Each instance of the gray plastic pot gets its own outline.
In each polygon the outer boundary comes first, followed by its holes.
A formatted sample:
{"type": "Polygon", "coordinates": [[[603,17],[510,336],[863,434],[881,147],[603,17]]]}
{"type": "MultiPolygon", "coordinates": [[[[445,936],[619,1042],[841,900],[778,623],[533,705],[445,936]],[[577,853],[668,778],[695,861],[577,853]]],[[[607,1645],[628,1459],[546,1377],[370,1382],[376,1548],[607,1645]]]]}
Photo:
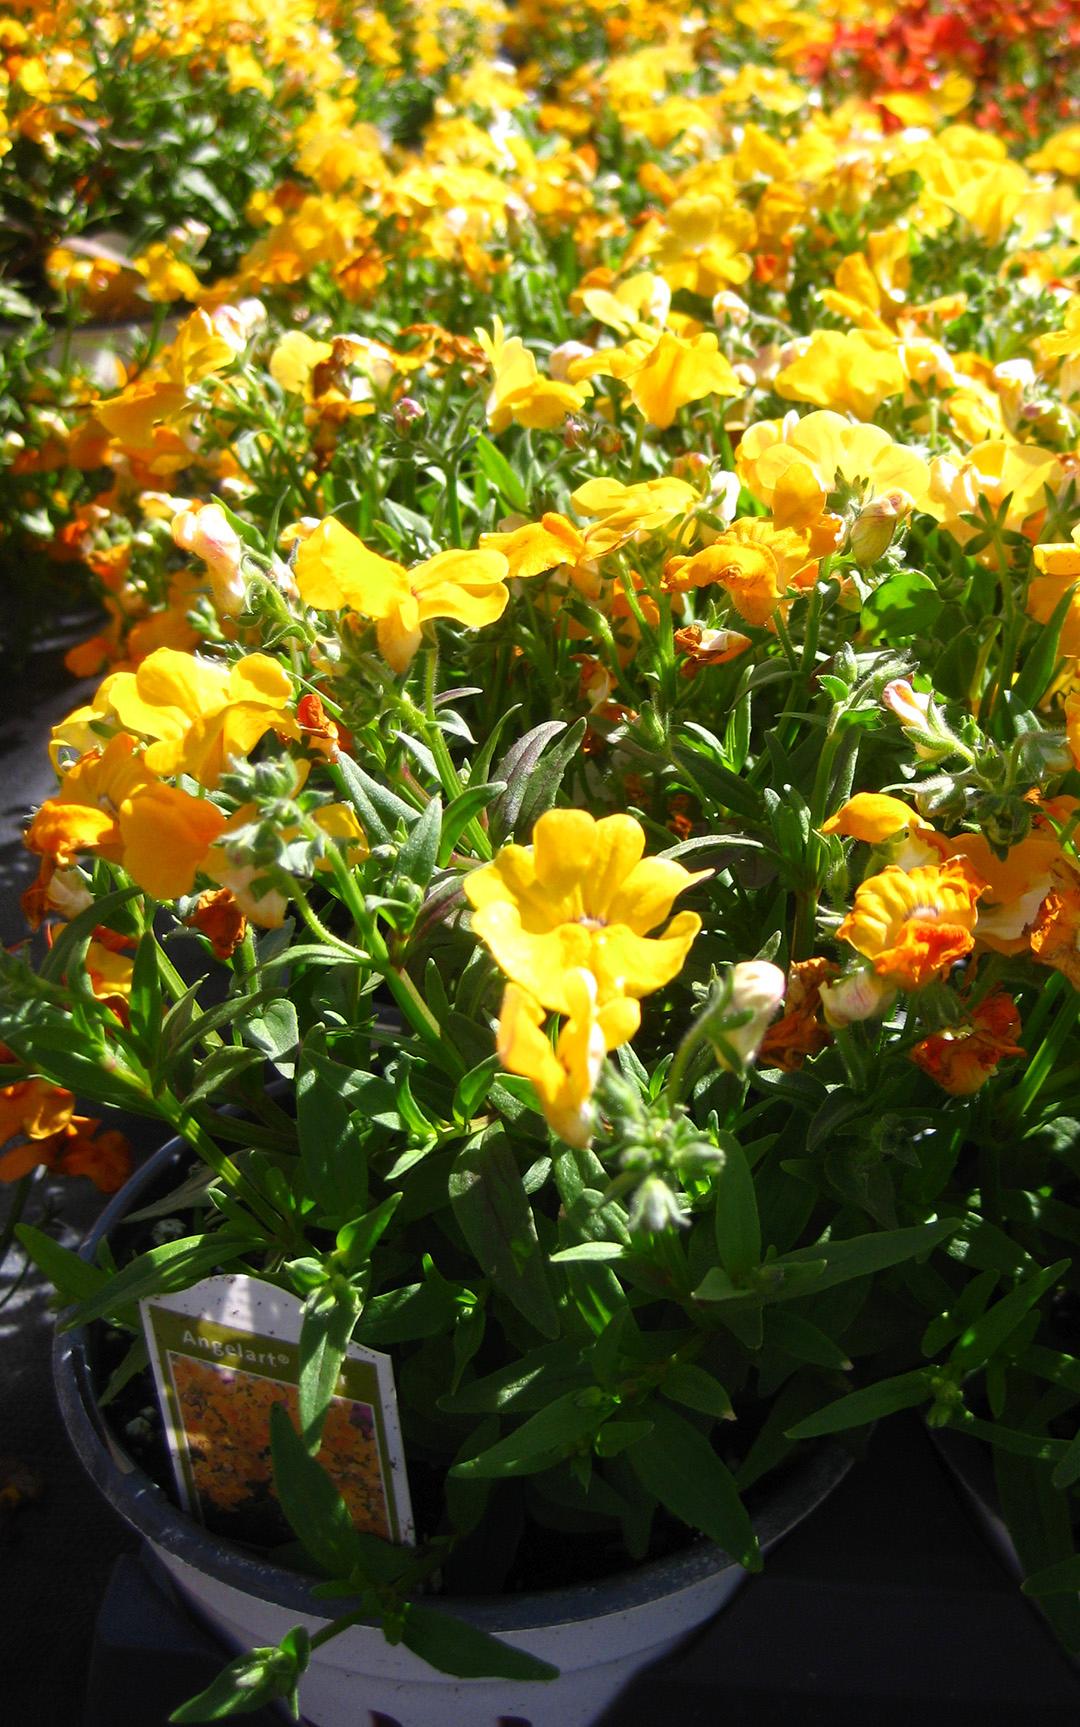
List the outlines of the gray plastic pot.
{"type": "MultiPolygon", "coordinates": [[[[499,1727],[511,1717],[515,1727],[589,1727],[638,1671],[676,1648],[728,1603],[746,1576],[721,1548],[699,1539],[680,1553],[593,1583],[543,1593],[447,1601],[455,1614],[558,1666],[561,1678],[549,1683],[449,1679],[400,1646],[388,1646],[377,1626],[356,1626],[319,1649],[302,1683],[303,1717],[315,1727],[392,1727],[499,1727]]],[[[211,1534],[177,1509],[164,1491],[125,1454],[97,1407],[87,1333],[80,1328],[57,1336],[53,1365],[60,1404],[72,1442],[85,1468],[111,1505],[149,1544],[186,1602],[231,1651],[274,1644],[295,1624],[316,1632],[327,1620],[304,1578],[211,1534]]],[[[822,1503],[851,1467],[851,1456],[831,1441],[795,1460],[764,1496],[753,1521],[764,1550],[770,1550],[822,1503]]],[[[81,1251],[91,1259],[99,1242],[182,1168],[191,1152],[173,1140],[141,1168],[105,1210],[81,1251]]]]}

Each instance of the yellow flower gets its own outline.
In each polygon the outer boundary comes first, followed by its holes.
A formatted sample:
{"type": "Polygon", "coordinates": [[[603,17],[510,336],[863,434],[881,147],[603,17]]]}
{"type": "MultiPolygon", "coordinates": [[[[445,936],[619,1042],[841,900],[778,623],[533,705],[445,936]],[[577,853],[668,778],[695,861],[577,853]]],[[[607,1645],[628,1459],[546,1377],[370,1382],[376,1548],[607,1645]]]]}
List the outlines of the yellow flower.
{"type": "Polygon", "coordinates": [[[969,874],[959,859],[942,866],[924,865],[907,872],[893,865],[863,882],[856,891],[854,907],[839,927],[838,936],[871,961],[878,976],[888,983],[904,989],[918,989],[962,959],[973,948],[976,905],[985,885],[969,874]]]}
{"type": "Polygon", "coordinates": [[[292,681],[279,662],[263,654],[248,655],[228,666],[166,647],[151,653],[134,672],[117,672],[103,682],[91,707],[100,715],[114,715],[125,729],[153,740],[143,756],[147,769],[156,774],[186,773],[211,790],[232,761],[246,756],[269,729],[293,736],[298,731],[293,715],[283,712],[293,695],[292,681]]]}
{"type": "Polygon", "coordinates": [[[778,528],[767,518],[747,518],[734,522],[729,529],[718,535],[710,545],[689,558],[672,558],[664,569],[667,586],[678,592],[715,583],[725,588],[740,616],[755,626],[768,625],[781,602],[813,580],[818,564],[810,556],[808,538],[789,528],[778,528]]]}
{"type": "Polygon", "coordinates": [[[687,403],[709,395],[734,396],[741,393],[742,388],[726,358],[718,352],[718,337],[707,332],[687,340],[666,331],[642,362],[628,377],[630,399],[650,423],[661,429],[671,425],[679,408],[687,403]]]}
{"type": "Polygon", "coordinates": [[[513,422],[533,429],[550,429],[560,425],[568,414],[581,408],[593,391],[588,383],[572,384],[542,377],[532,356],[518,337],[506,338],[501,318],[495,317],[493,336],[478,328],[476,336],[495,374],[495,380],[487,400],[486,411],[489,426],[497,435],[513,422]]]}
{"type": "Polygon", "coordinates": [[[920,831],[933,832],[932,825],[899,799],[886,794],[856,793],[831,817],[822,823],[820,831],[825,834],[837,833],[875,846],[883,844],[898,836],[920,831]]]}
{"type": "MultiPolygon", "coordinates": [[[[1041,544],[1034,548],[1034,562],[1039,574],[1030,580],[1026,597],[1026,610],[1037,622],[1048,623],[1061,600],[1069,589],[1080,583],[1080,526],[1074,528],[1071,542],[1041,544]]],[[[1073,595],[1064,620],[1060,641],[1060,653],[1070,657],[1080,657],[1080,588],[1073,595]]]]}
{"type": "Polygon", "coordinates": [[[474,909],[473,927],[511,980],[530,992],[545,1007],[565,1014],[572,1011],[567,982],[568,973],[586,969],[596,981],[600,1007],[622,995],[640,999],[676,977],[699,930],[701,920],[695,913],[679,912],[659,937],[648,935],[669,916],[675,896],[710,872],[690,873],[673,860],[643,857],[645,837],[642,827],[628,815],[614,815],[598,820],[581,810],[553,810],[536,821],[532,846],[507,845],[493,861],[466,876],[463,891],[474,909]]]}
{"type": "Polygon", "coordinates": [[[735,466],[744,485],[765,505],[771,508],[775,491],[792,468],[806,469],[823,495],[831,494],[839,484],[858,489],[863,499],[893,492],[907,493],[916,508],[937,513],[930,501],[930,467],[916,452],[893,442],[890,435],[875,425],[853,423],[837,413],[824,409],[799,418],[792,412],[782,421],[761,422],[749,428],[741,440],[735,466]]]}
{"type": "MultiPolygon", "coordinates": [[[[1046,486],[1053,488],[1062,476],[1062,468],[1055,453],[1030,444],[1011,444],[996,439],[974,445],[960,462],[948,457],[936,457],[932,465],[931,493],[934,512],[952,536],[963,546],[979,530],[959,518],[976,511],[981,497],[997,509],[1008,500],[1004,530],[1019,532],[1028,518],[1044,507],[1046,486]]],[[[993,558],[992,549],[982,555],[993,558]]]]}
{"type": "Polygon", "coordinates": [[[225,825],[225,816],[213,803],[161,782],[154,782],[141,788],[122,804],[118,817],[123,846],[123,866],[137,884],[156,899],[166,900],[190,893],[209,846],[217,839],[225,825]]]}
{"type": "Polygon", "coordinates": [[[599,518],[588,534],[589,549],[595,556],[612,549],[629,539],[665,529],[685,516],[701,501],[700,493],[685,481],[670,475],[630,485],[607,477],[588,480],[571,495],[571,501],[579,514],[599,518]]]}
{"type": "Polygon", "coordinates": [[[326,611],[346,607],[375,621],[379,649],[395,672],[405,672],[421,643],[423,622],[446,617],[476,629],[499,618],[509,598],[505,582],[509,569],[507,558],[495,550],[447,550],[409,569],[374,552],[332,516],[321,522],[299,546],[294,574],[304,603],[326,611]]]}
{"type": "Polygon", "coordinates": [[[545,1009],[527,992],[511,982],[504,992],[496,1042],[501,1063],[508,1071],[530,1079],[536,1087],[545,1118],[556,1135],[574,1147],[587,1147],[592,1136],[593,1117],[591,1098],[605,1053],[627,1041],[637,1029],[641,1015],[637,1002],[620,996],[597,1009],[597,982],[589,971],[569,970],[564,981],[568,1012],[554,1048],[542,1029],[545,1009]]]}
{"type": "Polygon", "coordinates": [[[863,421],[871,419],[884,400],[903,392],[907,380],[892,336],[861,331],[850,332],[820,331],[811,336],[799,356],[779,372],[775,382],[776,392],[784,399],[811,403],[823,408],[850,411],[863,421]]]}

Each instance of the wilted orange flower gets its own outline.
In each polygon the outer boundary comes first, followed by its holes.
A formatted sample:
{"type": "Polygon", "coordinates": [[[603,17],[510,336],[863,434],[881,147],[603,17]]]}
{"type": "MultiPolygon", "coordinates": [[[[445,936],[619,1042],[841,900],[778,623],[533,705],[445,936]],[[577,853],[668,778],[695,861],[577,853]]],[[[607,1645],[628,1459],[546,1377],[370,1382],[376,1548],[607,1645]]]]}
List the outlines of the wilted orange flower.
{"type": "Polygon", "coordinates": [[[1046,895],[1029,935],[1031,952],[1037,961],[1061,972],[1075,988],[1080,989],[1080,883],[1071,878],[1062,880],[1046,895]]]}
{"type": "Polygon", "coordinates": [[[948,1093],[963,1096],[974,1094],[989,1079],[1003,1059],[1022,1056],[1026,1053],[1015,1041],[1020,1029],[1020,1018],[1011,996],[997,990],[974,1009],[968,1024],[924,1039],[910,1051],[911,1059],[948,1093]]]}
{"type": "Polygon", "coordinates": [[[872,962],[876,975],[902,989],[917,989],[948,970],[973,948],[977,903],[985,884],[968,874],[961,862],[954,860],[941,867],[926,865],[906,872],[892,864],[857,887],[853,908],[836,933],[872,962]]]}
{"type": "Polygon", "coordinates": [[[692,624],[675,631],[673,639],[675,650],[686,657],[679,666],[680,675],[686,678],[694,678],[702,668],[726,664],[746,652],[752,644],[749,638],[737,631],[725,629],[710,629],[698,624],[692,624]]]}
{"type": "Polygon", "coordinates": [[[199,897],[194,912],[186,921],[189,926],[195,928],[209,940],[215,957],[223,961],[228,960],[243,941],[248,927],[247,919],[235,897],[228,888],[204,891],[199,897]]]}
{"type": "Polygon", "coordinates": [[[839,967],[821,956],[793,963],[789,970],[783,1015],[768,1027],[759,1047],[757,1058],[758,1065],[790,1071],[799,1068],[807,1057],[817,1054],[831,1040],[831,1033],[821,1016],[821,986],[839,976],[839,967]]]}
{"type": "Polygon", "coordinates": [[[793,530],[777,528],[768,518],[743,518],[718,535],[709,546],[687,558],[672,558],[665,567],[665,582],[670,589],[678,592],[715,583],[726,590],[741,618],[758,627],[768,625],[777,609],[793,592],[812,584],[817,572],[817,562],[810,557],[808,539],[793,530]]]}

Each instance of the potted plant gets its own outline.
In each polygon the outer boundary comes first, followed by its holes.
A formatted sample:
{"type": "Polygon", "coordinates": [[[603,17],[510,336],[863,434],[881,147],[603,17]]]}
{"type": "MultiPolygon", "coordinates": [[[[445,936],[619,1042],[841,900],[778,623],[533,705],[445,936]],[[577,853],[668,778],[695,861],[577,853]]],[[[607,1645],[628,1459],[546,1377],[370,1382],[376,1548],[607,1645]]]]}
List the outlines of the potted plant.
{"type": "MultiPolygon", "coordinates": [[[[380,166],[344,229],[330,191],[305,202],[285,183],[270,231],[136,374],[63,400],[60,431],[18,454],[19,473],[68,474],[66,535],[99,578],[110,616],[76,661],[104,681],[52,734],[59,784],[26,831],[42,869],[26,905],[48,951],[0,956],[0,1020],[9,1086],[48,1087],[156,1119],[192,1153],[172,1192],[125,1195],[87,1261],[20,1230],[71,1306],[62,1361],[73,1424],[99,1460],[127,1385],[148,1403],[137,1303],[252,1277],[299,1313],[297,1404],[278,1398],[263,1462],[291,1528],[274,1580],[165,1507],[139,1473],[134,1497],[178,1575],[204,1569],[237,1636],[236,1597],[262,1577],[271,1620],[187,1720],[322,1684],[335,1642],[380,1622],[391,1646],[469,1679],[477,1711],[540,1713],[478,1674],[536,1688],[568,1601],[516,1610],[540,1577],[568,1588],[624,1567],[607,1600],[647,1620],[638,1653],[676,1635],[668,1608],[691,1576],[703,1612],[731,1587],[716,1548],[748,1569],[795,1510],[751,1506],[759,1482],[794,1492],[804,1446],[915,1405],[1044,1472],[1011,1494],[1016,1528],[1056,1525],[1034,1568],[1069,1559],[1064,1490],[1075,1480],[1070,1305],[1077,930],[1075,649],[1075,307],[1062,283],[1067,250],[1009,222],[1068,202],[983,135],[949,124],[956,84],[819,116],[743,43],[721,81],[712,32],[561,79],[579,21],[554,11],[542,126],[516,111],[511,73],[477,63],[455,98],[491,117],[491,132],[438,111],[415,156],[380,166]],[[358,1528],[329,1466],[331,1405],[355,1349],[390,1359],[416,1516],[415,1542],[358,1528]],[[503,1590],[511,1608],[465,1606],[455,1630],[441,1602],[503,1590]],[[134,1338],[114,1363],[102,1327],[134,1338]]],[[[836,1462],[801,1480],[804,1506],[819,1496],[836,1462]]]]}

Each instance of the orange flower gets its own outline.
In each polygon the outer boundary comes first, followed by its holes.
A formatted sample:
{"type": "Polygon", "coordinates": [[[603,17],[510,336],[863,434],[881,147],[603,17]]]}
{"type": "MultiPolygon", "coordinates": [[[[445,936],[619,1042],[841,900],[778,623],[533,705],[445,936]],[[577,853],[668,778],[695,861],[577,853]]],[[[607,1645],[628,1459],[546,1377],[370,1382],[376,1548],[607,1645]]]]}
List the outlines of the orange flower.
{"type": "Polygon", "coordinates": [[[1013,999],[1002,991],[989,995],[974,1011],[969,1024],[926,1038],[911,1050],[911,1059],[939,1085],[953,1095],[967,1096],[977,1091],[995,1071],[1000,1061],[1009,1057],[1023,1056],[1025,1052],[1014,1040],[1020,1029],[1020,1019],[1013,999]]]}
{"type": "Polygon", "coordinates": [[[781,1018],[769,1026],[759,1047],[757,1059],[759,1067],[773,1067],[788,1071],[799,1068],[807,1057],[815,1055],[830,1041],[830,1031],[821,1018],[821,986],[838,976],[838,967],[823,956],[793,963],[789,971],[784,1013],[781,1018]]]}
{"type": "Polygon", "coordinates": [[[679,668],[680,676],[692,679],[702,668],[725,664],[740,656],[752,646],[750,638],[736,631],[725,629],[710,629],[698,624],[692,624],[676,631],[673,638],[676,651],[686,656],[679,668]]]}
{"type": "Polygon", "coordinates": [[[838,935],[871,961],[878,976],[901,989],[917,989],[946,972],[973,948],[977,903],[985,884],[968,874],[960,860],[952,860],[942,867],[920,866],[907,873],[894,865],[864,881],[856,891],[854,907],[839,927],[838,935]]]}
{"type": "Polygon", "coordinates": [[[87,1176],[102,1193],[116,1192],[131,1174],[132,1162],[129,1144],[124,1135],[112,1130],[101,1133],[99,1120],[72,1115],[69,1108],[68,1119],[50,1135],[17,1143],[0,1156],[0,1182],[16,1182],[40,1165],[55,1173],[74,1176],[87,1176]]]}
{"type": "Polygon", "coordinates": [[[671,558],[665,568],[665,579],[670,589],[679,592],[716,583],[726,590],[740,616],[753,626],[768,625],[778,607],[791,593],[812,583],[818,566],[810,556],[808,539],[792,529],[780,529],[768,518],[747,518],[736,521],[703,550],[687,558],[671,558]]]}
{"type": "Polygon", "coordinates": [[[1075,988],[1080,988],[1080,883],[1063,881],[1046,895],[1029,936],[1031,951],[1037,961],[1061,972],[1075,988]]]}
{"type": "Polygon", "coordinates": [[[188,926],[198,929],[210,942],[215,957],[222,961],[228,960],[243,941],[248,927],[247,920],[236,898],[228,888],[204,891],[198,898],[195,912],[186,920],[188,926]]]}

